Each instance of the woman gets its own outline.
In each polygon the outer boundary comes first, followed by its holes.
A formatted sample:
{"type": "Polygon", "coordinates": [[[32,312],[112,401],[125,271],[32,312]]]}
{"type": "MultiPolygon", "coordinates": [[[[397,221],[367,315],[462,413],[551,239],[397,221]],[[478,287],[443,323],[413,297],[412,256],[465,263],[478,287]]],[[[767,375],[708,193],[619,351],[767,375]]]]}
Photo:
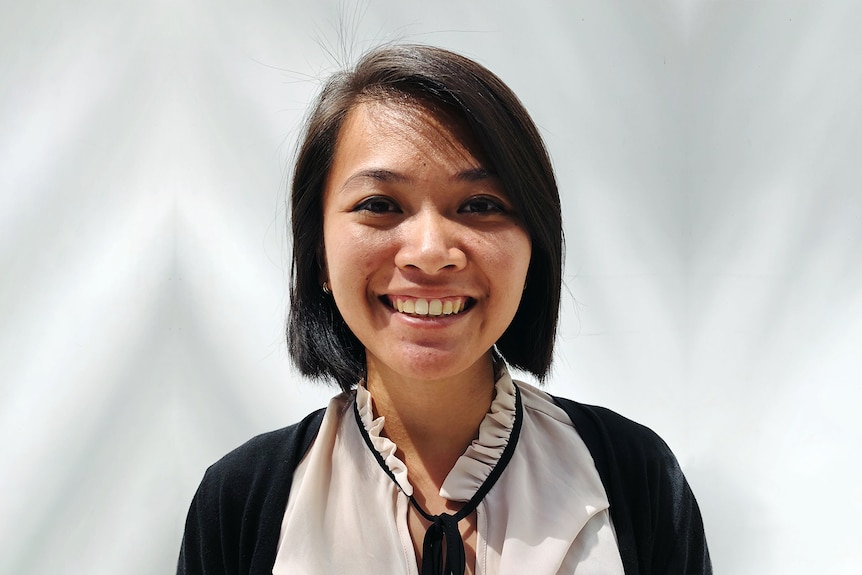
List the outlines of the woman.
{"type": "Polygon", "coordinates": [[[535,125],[512,92],[485,67],[448,51],[424,46],[387,46],[367,53],[353,70],[331,77],[312,110],[295,167],[292,189],[293,273],[288,338],[290,354],[304,375],[337,382],[344,392],[297,425],[254,438],[209,468],[191,506],[180,556],[178,573],[420,573],[424,575],[444,573],[711,573],[698,506],[669,448],[651,431],[606,410],[555,398],[528,384],[512,381],[507,366],[515,366],[544,379],[551,363],[561,287],[562,238],[559,197],[549,159],[535,125]]]}

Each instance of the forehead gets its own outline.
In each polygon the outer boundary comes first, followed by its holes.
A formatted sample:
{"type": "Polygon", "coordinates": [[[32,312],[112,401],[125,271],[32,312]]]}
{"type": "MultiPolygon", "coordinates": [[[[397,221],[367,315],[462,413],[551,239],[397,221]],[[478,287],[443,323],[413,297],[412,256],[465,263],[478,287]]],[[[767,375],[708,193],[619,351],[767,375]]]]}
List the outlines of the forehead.
{"type": "Polygon", "coordinates": [[[387,99],[362,101],[353,106],[347,113],[337,139],[335,153],[335,163],[345,160],[345,156],[365,156],[387,157],[391,160],[400,155],[404,161],[432,161],[450,164],[470,164],[471,168],[485,165],[485,155],[465,120],[448,111],[442,110],[431,104],[409,100],[397,100],[387,99]]]}

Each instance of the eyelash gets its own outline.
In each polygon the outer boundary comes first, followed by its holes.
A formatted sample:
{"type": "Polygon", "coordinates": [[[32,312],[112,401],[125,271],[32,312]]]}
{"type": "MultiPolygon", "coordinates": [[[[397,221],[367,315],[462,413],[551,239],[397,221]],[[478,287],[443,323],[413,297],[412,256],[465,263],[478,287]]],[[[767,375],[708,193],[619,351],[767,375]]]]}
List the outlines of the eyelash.
{"type": "Polygon", "coordinates": [[[366,199],[356,205],[353,209],[354,212],[368,212],[372,214],[383,214],[395,212],[400,212],[400,209],[394,201],[385,197],[379,196],[375,196],[366,199]],[[373,208],[385,207],[386,209],[382,210],[373,208]]]}
{"type": "MultiPolygon", "coordinates": [[[[485,196],[476,196],[466,200],[458,210],[458,213],[475,214],[491,214],[504,213],[507,211],[504,205],[499,201],[494,198],[485,196]],[[481,205],[483,209],[475,209],[477,205],[481,205]]],[[[392,200],[382,196],[376,196],[365,199],[353,208],[353,212],[368,212],[375,215],[380,215],[390,213],[400,213],[402,209],[392,200]]]]}
{"type": "Polygon", "coordinates": [[[505,213],[506,211],[505,207],[497,200],[491,197],[483,196],[469,198],[459,209],[460,213],[482,214],[501,213],[505,213]],[[480,204],[486,209],[475,210],[466,209],[471,206],[475,208],[476,204],[480,204]]]}

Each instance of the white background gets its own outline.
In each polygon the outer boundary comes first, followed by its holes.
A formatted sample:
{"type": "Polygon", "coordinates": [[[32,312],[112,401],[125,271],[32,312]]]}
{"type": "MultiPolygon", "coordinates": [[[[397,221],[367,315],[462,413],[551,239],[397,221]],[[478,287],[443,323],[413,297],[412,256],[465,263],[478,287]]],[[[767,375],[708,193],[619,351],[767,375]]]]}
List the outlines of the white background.
{"type": "Polygon", "coordinates": [[[702,506],[717,574],[855,574],[862,561],[859,520],[862,510],[862,390],[862,2],[607,1],[535,2],[368,0],[360,9],[346,1],[0,1],[0,558],[2,574],[148,574],[173,572],[187,505],[206,466],[251,435],[294,422],[335,392],[306,383],[291,372],[282,340],[287,275],[284,203],[288,164],[304,110],[326,74],[370,45],[397,38],[446,46],[476,58],[500,75],[521,96],[546,138],[559,176],[567,240],[566,289],[556,363],[549,391],[608,406],[655,429],[674,447],[702,506]]]}

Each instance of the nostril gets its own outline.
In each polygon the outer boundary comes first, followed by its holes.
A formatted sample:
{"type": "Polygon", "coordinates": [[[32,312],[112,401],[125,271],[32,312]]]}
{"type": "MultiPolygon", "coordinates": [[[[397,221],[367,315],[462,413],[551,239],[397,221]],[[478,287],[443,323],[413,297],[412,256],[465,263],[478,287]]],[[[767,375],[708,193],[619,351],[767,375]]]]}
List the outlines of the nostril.
{"type": "Polygon", "coordinates": [[[443,270],[458,269],[467,263],[464,253],[460,248],[460,241],[458,229],[454,223],[448,220],[438,211],[433,208],[426,208],[403,222],[399,239],[401,243],[397,252],[395,263],[402,268],[413,268],[428,273],[437,273],[443,270]]]}

